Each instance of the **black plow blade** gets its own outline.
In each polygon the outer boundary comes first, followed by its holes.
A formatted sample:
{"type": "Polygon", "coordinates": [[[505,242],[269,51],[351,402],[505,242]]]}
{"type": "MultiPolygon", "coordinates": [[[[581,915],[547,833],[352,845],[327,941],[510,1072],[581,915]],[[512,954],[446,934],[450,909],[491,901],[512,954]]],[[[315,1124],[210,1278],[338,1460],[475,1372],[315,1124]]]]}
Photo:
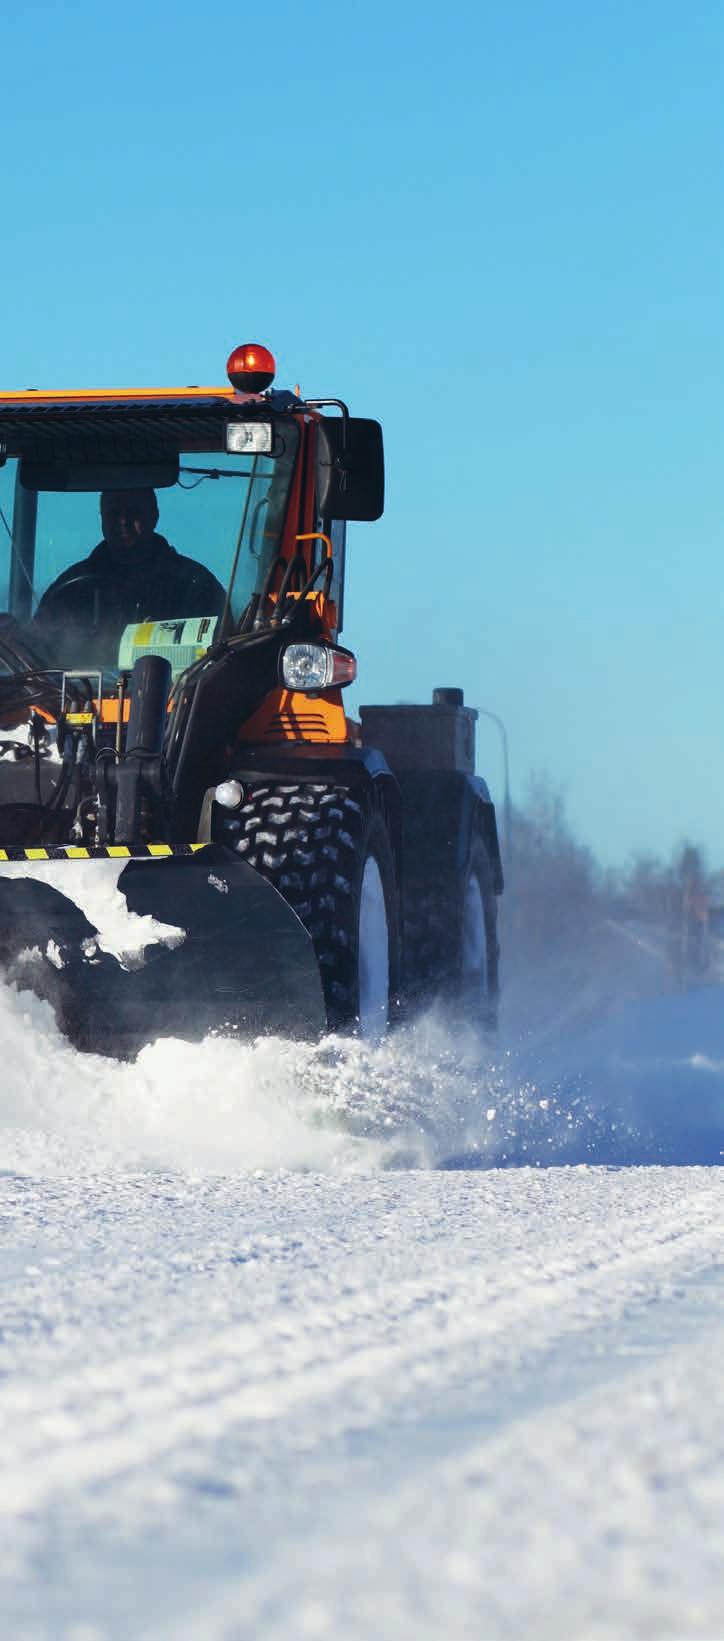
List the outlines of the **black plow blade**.
{"type": "Polygon", "coordinates": [[[248,1039],[263,1033],[313,1040],[324,1031],[326,1021],[321,981],[310,937],[282,897],[248,865],[221,846],[209,845],[194,852],[171,852],[150,858],[89,857],[86,851],[47,851],[54,858],[16,858],[0,862],[0,970],[6,979],[50,1001],[61,1029],[78,1049],[131,1059],[143,1045],[165,1036],[197,1042],[209,1033],[248,1039]]]}

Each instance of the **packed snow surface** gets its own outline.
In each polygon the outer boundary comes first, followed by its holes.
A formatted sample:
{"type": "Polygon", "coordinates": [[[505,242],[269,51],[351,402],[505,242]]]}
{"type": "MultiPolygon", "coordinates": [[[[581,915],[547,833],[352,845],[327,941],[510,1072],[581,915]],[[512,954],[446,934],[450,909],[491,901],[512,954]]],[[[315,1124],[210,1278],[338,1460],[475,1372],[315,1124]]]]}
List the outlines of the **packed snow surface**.
{"type": "Polygon", "coordinates": [[[495,1052],[434,1016],[376,1046],[329,1039],[319,1045],[157,1042],[129,1066],[77,1054],[60,1040],[47,1004],[0,986],[2,1173],[0,1267],[0,1633],[13,1641],[289,1638],[583,1641],[724,1636],[724,1169],[724,1032],[724,993],[716,986],[687,994],[641,993],[624,1008],[530,1009],[527,1035],[508,1025],[495,1052]]]}

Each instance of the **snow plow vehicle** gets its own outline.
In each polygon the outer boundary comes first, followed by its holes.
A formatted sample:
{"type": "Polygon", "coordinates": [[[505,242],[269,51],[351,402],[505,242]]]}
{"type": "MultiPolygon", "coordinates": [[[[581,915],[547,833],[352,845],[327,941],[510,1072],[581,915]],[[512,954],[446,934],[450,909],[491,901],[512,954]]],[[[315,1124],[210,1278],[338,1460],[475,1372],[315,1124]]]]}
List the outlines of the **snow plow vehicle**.
{"type": "Polygon", "coordinates": [[[457,690],[436,690],[432,705],[361,708],[359,723],[345,713],[342,691],[356,676],[356,658],[341,642],[347,521],[373,521],[383,514],[384,466],[380,423],[352,416],[338,399],[307,399],[273,387],[275,364],[269,350],[250,344],[233,350],[224,388],[0,393],[0,526],[7,562],[6,613],[0,617],[0,974],[51,1002],[61,1029],[78,1048],[129,1058],[159,1036],[198,1040],[210,1031],[248,1037],[264,1032],[311,1038],[331,1028],[380,1036],[402,1005],[442,992],[461,1001],[481,1025],[494,1022],[498,989],[497,900],[503,886],[495,813],[486,784],[474,774],[475,715],[457,690]]]}

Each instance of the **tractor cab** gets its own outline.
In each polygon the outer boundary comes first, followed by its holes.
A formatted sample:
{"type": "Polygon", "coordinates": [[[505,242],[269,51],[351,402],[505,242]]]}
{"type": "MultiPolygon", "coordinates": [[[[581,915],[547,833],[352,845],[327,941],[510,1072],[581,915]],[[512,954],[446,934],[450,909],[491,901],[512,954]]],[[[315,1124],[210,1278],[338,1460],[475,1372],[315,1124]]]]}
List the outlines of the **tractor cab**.
{"type": "Polygon", "coordinates": [[[379,424],[350,418],[343,404],[306,403],[292,393],[273,391],[274,360],[265,348],[236,348],[227,362],[230,387],[70,394],[29,391],[0,397],[0,589],[6,580],[5,606],[17,642],[45,671],[101,673],[106,692],[145,653],[167,656],[175,678],[216,643],[281,620],[292,598],[313,604],[315,620],[334,641],[341,624],[346,519],[380,516],[383,500],[382,446],[379,424]]]}

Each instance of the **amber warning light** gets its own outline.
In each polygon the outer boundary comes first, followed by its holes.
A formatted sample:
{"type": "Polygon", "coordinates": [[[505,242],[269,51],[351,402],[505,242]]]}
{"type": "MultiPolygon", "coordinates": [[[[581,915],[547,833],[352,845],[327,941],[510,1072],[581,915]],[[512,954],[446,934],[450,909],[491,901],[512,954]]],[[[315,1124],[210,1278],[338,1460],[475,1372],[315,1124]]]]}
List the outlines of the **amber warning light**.
{"type": "Polygon", "coordinates": [[[269,387],[274,379],[276,368],[274,356],[267,348],[257,344],[243,344],[233,350],[227,362],[227,374],[232,385],[239,390],[248,393],[259,393],[269,387]]]}

